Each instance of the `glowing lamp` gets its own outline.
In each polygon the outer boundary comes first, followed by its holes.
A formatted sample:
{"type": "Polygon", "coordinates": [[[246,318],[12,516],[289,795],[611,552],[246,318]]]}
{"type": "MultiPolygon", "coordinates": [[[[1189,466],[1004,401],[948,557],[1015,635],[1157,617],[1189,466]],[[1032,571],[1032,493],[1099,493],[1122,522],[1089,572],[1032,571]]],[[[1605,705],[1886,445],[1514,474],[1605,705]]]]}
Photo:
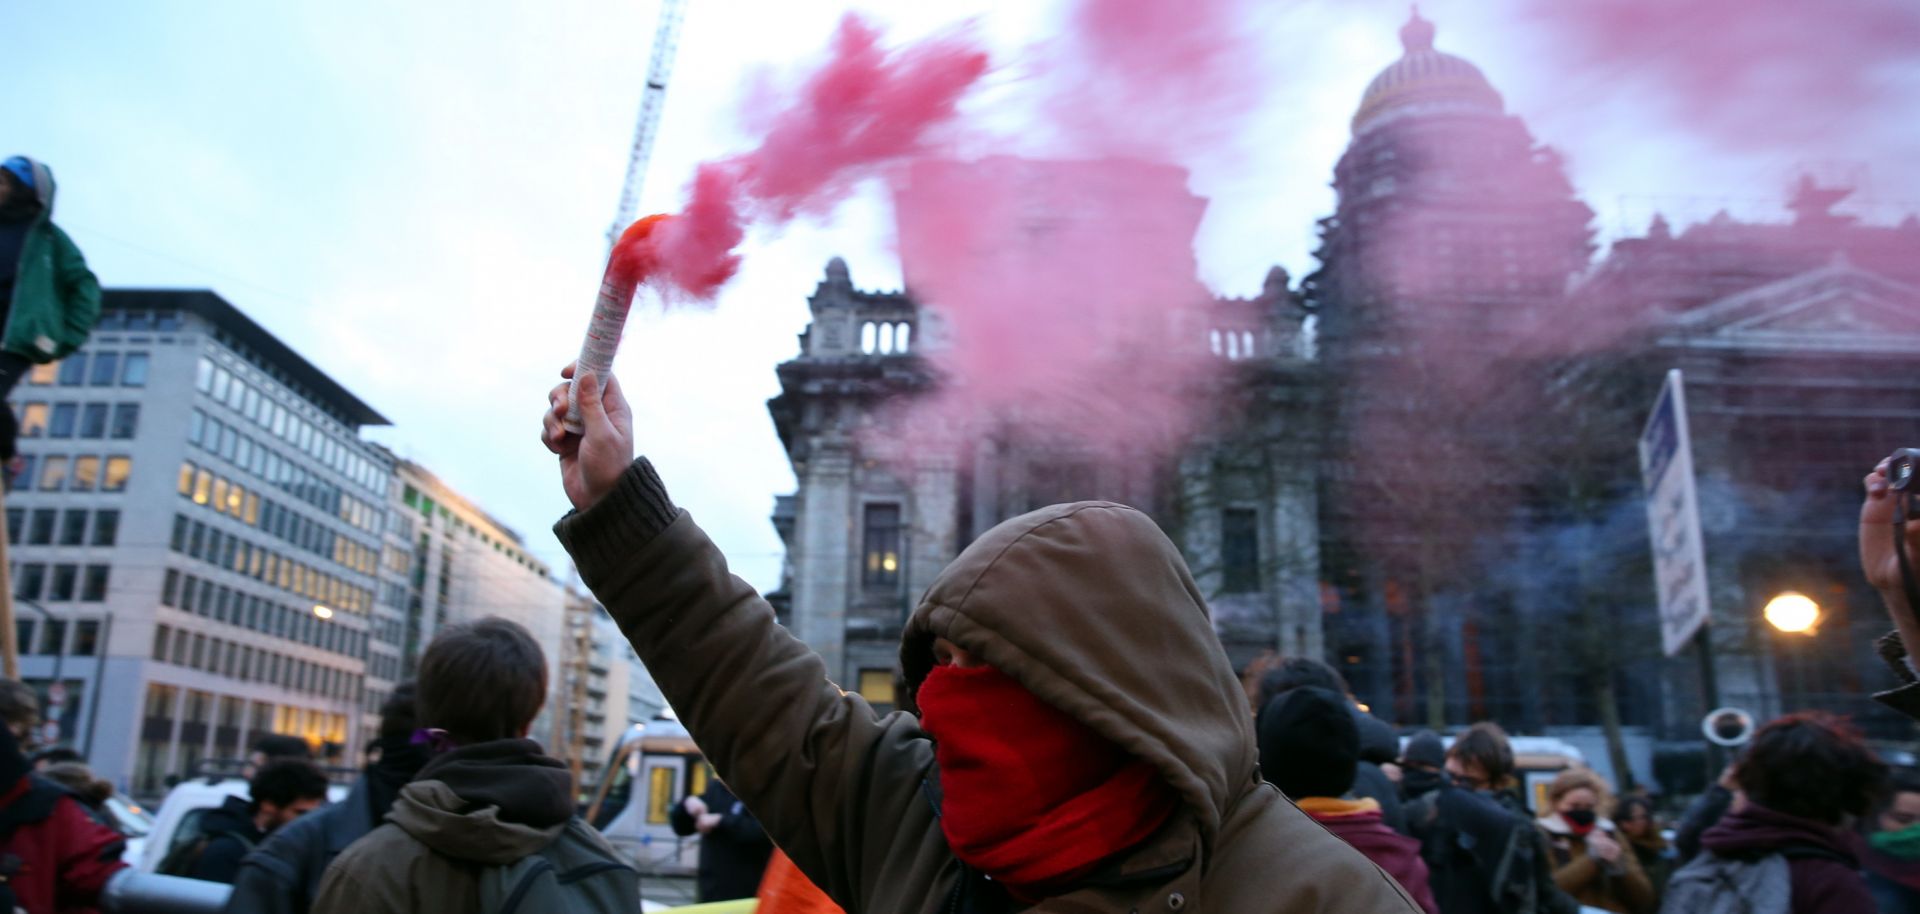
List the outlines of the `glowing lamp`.
{"type": "Polygon", "coordinates": [[[330,608],[324,605],[317,605],[313,606],[313,614],[318,618],[324,620],[328,620],[333,617],[334,611],[330,608]]]}
{"type": "Polygon", "coordinates": [[[1764,615],[1768,622],[1780,632],[1798,634],[1812,634],[1820,618],[1821,610],[1814,600],[1798,592],[1786,591],[1772,598],[1765,606],[1764,615]]]}

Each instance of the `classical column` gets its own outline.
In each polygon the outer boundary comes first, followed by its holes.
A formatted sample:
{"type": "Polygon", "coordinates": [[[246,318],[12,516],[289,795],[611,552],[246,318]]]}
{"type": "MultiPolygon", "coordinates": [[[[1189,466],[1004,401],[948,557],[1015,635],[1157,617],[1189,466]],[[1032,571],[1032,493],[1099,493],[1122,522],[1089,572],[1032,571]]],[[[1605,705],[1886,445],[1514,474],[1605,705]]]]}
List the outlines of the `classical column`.
{"type": "Polygon", "coordinates": [[[858,549],[852,505],[852,456],[847,444],[816,441],[800,481],[796,523],[792,617],[794,634],[822,656],[832,677],[843,678],[845,632],[851,568],[858,549]]]}

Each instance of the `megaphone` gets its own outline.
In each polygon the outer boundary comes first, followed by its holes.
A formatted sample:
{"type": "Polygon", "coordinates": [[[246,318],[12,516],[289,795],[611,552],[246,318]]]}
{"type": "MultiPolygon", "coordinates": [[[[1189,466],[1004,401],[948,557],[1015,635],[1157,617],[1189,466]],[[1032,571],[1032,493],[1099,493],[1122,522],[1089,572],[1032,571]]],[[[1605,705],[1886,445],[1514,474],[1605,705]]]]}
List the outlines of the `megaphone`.
{"type": "Polygon", "coordinates": [[[1717,745],[1730,748],[1742,747],[1751,741],[1755,728],[1755,720],[1749,712],[1735,707],[1724,707],[1709,712],[1702,721],[1701,729],[1706,739],[1717,745]]]}

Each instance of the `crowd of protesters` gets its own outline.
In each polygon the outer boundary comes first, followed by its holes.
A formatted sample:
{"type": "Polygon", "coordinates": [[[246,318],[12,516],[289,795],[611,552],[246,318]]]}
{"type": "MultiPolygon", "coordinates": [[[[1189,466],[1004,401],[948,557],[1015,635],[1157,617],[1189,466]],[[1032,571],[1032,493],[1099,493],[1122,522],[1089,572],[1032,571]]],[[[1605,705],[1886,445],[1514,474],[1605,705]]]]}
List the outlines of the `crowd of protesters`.
{"type": "MultiPolygon", "coordinates": [[[[1053,506],[1005,522],[973,542],[937,579],[903,630],[899,710],[886,715],[830,682],[821,660],[785,631],[633,449],[632,417],[616,382],[580,379],[585,433],[563,431],[566,385],[552,391],[544,436],[575,509],[554,528],[589,586],[619,622],[720,777],[670,810],[676,831],[704,837],[699,889],[704,900],[760,895],[763,914],[841,911],[1001,912],[1033,909],[1574,914],[1584,908],[1616,912],[1920,912],[1920,774],[1889,768],[1846,720],[1814,711],[1768,721],[1667,838],[1653,802],[1576,763],[1563,769],[1528,803],[1508,736],[1495,724],[1401,735],[1360,706],[1337,671],[1315,658],[1280,658],[1235,675],[1179,551],[1144,514],[1110,502],[1053,506]]],[[[520,625],[491,618],[444,628],[382,711],[376,750],[344,801],[325,806],[326,780],[309,761],[263,749],[250,767],[249,793],[210,814],[201,840],[162,869],[233,886],[228,912],[638,911],[638,870],[578,816],[570,772],[527,735],[547,698],[547,658],[520,625]]],[[[48,755],[39,774],[22,745],[38,723],[38,697],[22,683],[0,679],[0,910],[89,910],[119,869],[123,840],[95,810],[110,792],[76,758],[48,755]]],[[[1901,627],[1885,651],[1903,680],[1882,701],[1920,712],[1920,679],[1902,650],[1918,636],[1891,558],[1885,467],[1867,477],[1861,559],[1901,627]]]]}

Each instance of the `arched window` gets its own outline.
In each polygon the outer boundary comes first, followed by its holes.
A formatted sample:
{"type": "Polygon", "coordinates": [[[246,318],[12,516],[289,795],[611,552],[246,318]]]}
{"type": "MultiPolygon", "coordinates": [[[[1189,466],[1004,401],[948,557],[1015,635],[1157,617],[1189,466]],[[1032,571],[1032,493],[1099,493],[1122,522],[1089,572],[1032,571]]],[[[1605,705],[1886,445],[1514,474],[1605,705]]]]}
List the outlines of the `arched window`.
{"type": "Polygon", "coordinates": [[[1227,346],[1226,357],[1230,360],[1238,360],[1240,357],[1239,340],[1239,334],[1235,332],[1229,331],[1227,338],[1227,346]]]}
{"type": "Polygon", "coordinates": [[[876,351],[877,336],[876,325],[871,322],[867,322],[862,325],[861,334],[861,351],[870,354],[876,351]]]}
{"type": "Polygon", "coordinates": [[[878,353],[883,354],[891,354],[894,349],[894,341],[895,333],[893,324],[889,323],[879,324],[878,339],[878,353]]]}
{"type": "Polygon", "coordinates": [[[1222,341],[1219,329],[1209,330],[1209,344],[1211,352],[1216,355],[1222,355],[1222,341]]]}
{"type": "Polygon", "coordinates": [[[1243,331],[1242,354],[1244,358],[1251,358],[1255,355],[1254,339],[1254,335],[1252,331],[1243,331]]]}
{"type": "Polygon", "coordinates": [[[898,325],[896,337],[896,350],[901,353],[909,352],[909,346],[912,334],[912,325],[904,322],[898,325]]]}

